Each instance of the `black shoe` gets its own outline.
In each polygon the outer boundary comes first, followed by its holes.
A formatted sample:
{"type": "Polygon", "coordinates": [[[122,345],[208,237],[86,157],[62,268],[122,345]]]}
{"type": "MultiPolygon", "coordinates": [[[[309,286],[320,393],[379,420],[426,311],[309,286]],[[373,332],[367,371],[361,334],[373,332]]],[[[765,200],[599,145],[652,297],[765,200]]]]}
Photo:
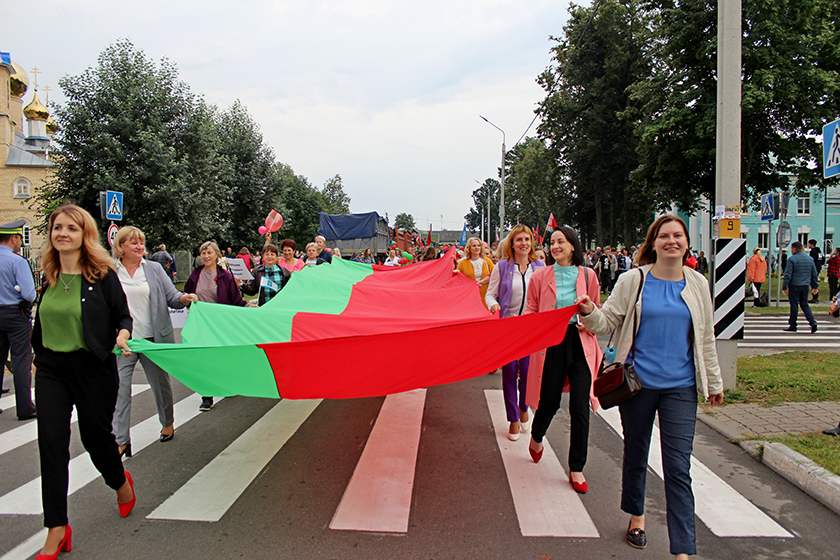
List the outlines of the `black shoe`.
{"type": "Polygon", "coordinates": [[[131,444],[130,442],[125,445],[124,450],[120,453],[120,457],[121,459],[124,455],[127,459],[128,458],[132,457],[132,453],[131,444]]]}
{"type": "Polygon", "coordinates": [[[816,333],[818,329],[818,325],[816,324],[812,325],[811,326],[811,333],[816,333]]]}
{"type": "Polygon", "coordinates": [[[161,433],[160,436],[159,441],[163,443],[163,442],[167,442],[172,440],[174,437],[174,429],[173,432],[169,434],[165,434],[161,433]]]}
{"type": "Polygon", "coordinates": [[[825,430],[822,431],[823,434],[835,436],[840,436],[840,426],[834,428],[825,430]]]}
{"type": "Polygon", "coordinates": [[[785,332],[797,332],[797,328],[795,327],[789,327],[785,329],[782,330],[785,332]]]}
{"type": "Polygon", "coordinates": [[[21,421],[25,421],[34,419],[38,418],[36,412],[32,412],[32,413],[28,415],[18,416],[17,420],[21,421]]]}
{"type": "Polygon", "coordinates": [[[810,302],[808,303],[813,304],[817,303],[820,301],[817,299],[813,299],[808,301],[810,302]]]}
{"type": "Polygon", "coordinates": [[[202,402],[199,408],[200,412],[208,411],[212,409],[214,405],[213,398],[211,397],[203,397],[202,402]]]}
{"type": "Polygon", "coordinates": [[[4,388],[0,389],[0,394],[5,394],[10,392],[10,388],[4,388]]]}
{"type": "Polygon", "coordinates": [[[633,529],[628,529],[626,537],[628,543],[635,548],[640,549],[644,549],[647,545],[645,531],[642,529],[637,528],[633,529]]]}

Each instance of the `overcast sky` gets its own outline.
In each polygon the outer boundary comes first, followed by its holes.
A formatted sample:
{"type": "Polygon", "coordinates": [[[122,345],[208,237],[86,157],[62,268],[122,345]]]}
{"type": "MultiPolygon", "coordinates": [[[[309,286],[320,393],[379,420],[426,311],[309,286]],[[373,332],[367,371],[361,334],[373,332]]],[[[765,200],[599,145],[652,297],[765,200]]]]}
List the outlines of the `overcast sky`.
{"type": "Polygon", "coordinates": [[[96,65],[98,54],[110,43],[125,37],[156,62],[165,56],[177,65],[182,80],[210,103],[227,109],[238,97],[261,127],[265,142],[273,148],[277,158],[320,188],[333,175],[340,173],[354,212],[376,211],[392,220],[400,211],[412,214],[421,228],[461,229],[477,181],[496,176],[501,160],[502,134],[479,118],[480,113],[505,131],[508,150],[524,134],[544,93],[534,80],[550,63],[551,36],[560,37],[567,18],[568,0],[445,0],[309,0],[169,1],[43,0],[2,0],[0,48],[27,70],[39,67],[38,84],[52,87],[51,100],[61,102],[58,79],[96,65]]]}

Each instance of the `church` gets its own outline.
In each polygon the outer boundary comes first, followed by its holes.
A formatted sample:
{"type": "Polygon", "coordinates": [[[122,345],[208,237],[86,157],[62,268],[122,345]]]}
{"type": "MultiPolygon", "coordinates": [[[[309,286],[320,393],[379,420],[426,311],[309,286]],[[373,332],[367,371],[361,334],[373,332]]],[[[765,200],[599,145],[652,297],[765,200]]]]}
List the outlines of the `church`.
{"type": "Polygon", "coordinates": [[[34,195],[52,176],[56,164],[49,159],[52,140],[58,126],[50,117],[48,108],[38,99],[37,68],[32,69],[35,74],[31,101],[24,106],[24,97],[30,89],[30,80],[22,66],[12,60],[9,53],[0,52],[0,223],[7,223],[23,219],[26,223],[24,230],[24,246],[21,252],[34,263],[45,239],[36,229],[40,222],[34,207],[34,195]]]}

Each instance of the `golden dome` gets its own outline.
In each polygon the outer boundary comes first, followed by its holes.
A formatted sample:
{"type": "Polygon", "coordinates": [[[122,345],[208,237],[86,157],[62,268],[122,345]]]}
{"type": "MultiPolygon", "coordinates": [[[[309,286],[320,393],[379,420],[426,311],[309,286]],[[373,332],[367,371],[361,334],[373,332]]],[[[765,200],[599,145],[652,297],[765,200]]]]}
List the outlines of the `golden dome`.
{"type": "Polygon", "coordinates": [[[59,127],[56,121],[50,116],[46,123],[46,130],[48,134],[55,134],[59,129],[59,127]]]}
{"type": "Polygon", "coordinates": [[[33,99],[24,109],[23,112],[24,116],[28,119],[47,120],[49,117],[49,111],[45,106],[41,104],[38,98],[36,89],[33,99]]]}
{"type": "Polygon", "coordinates": [[[13,97],[22,98],[28,89],[29,83],[29,79],[25,70],[19,65],[16,62],[12,61],[12,65],[16,72],[10,75],[10,92],[13,97]]]}

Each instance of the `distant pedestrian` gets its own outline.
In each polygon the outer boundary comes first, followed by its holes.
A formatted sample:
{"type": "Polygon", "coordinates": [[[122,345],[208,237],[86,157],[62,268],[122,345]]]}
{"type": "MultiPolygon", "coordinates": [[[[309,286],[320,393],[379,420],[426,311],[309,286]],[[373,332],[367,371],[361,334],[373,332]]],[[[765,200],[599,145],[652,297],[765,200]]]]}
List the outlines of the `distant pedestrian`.
{"type": "Polygon", "coordinates": [[[167,252],[165,244],[160,244],[157,251],[151,255],[148,259],[161,265],[166,273],[171,282],[175,283],[173,276],[175,263],[174,259],[169,252],[167,252]]]}
{"type": "Polygon", "coordinates": [[[816,268],[812,259],[804,253],[803,243],[797,241],[791,244],[791,255],[787,260],[782,288],[784,294],[788,296],[790,305],[789,327],[784,331],[796,333],[798,309],[801,307],[813,333],[817,332],[817,324],[808,302],[808,286],[812,287],[812,293],[818,293],[818,281],[816,268]]]}
{"type": "Polygon", "coordinates": [[[752,283],[754,288],[753,292],[754,296],[753,307],[757,307],[760,299],[760,291],[762,286],[766,281],[766,273],[767,271],[766,262],[762,255],[762,248],[756,247],[753,252],[753,256],[749,260],[747,268],[747,281],[752,283]]]}
{"type": "Polygon", "coordinates": [[[708,272],[709,268],[708,261],[705,256],[704,251],[700,251],[698,256],[697,261],[696,271],[704,275],[708,272]]]}
{"type": "Polygon", "coordinates": [[[832,295],[837,294],[838,290],[838,284],[840,284],[840,248],[836,248],[827,263],[828,265],[827,272],[829,288],[829,294],[832,295]]]}
{"type": "MultiPolygon", "coordinates": [[[[818,275],[821,270],[824,262],[824,259],[817,245],[817,241],[813,239],[808,241],[809,250],[809,254],[815,265],[816,270],[818,275]]],[[[810,303],[818,303],[818,291],[813,294],[813,297],[810,301],[810,303]]]]}

